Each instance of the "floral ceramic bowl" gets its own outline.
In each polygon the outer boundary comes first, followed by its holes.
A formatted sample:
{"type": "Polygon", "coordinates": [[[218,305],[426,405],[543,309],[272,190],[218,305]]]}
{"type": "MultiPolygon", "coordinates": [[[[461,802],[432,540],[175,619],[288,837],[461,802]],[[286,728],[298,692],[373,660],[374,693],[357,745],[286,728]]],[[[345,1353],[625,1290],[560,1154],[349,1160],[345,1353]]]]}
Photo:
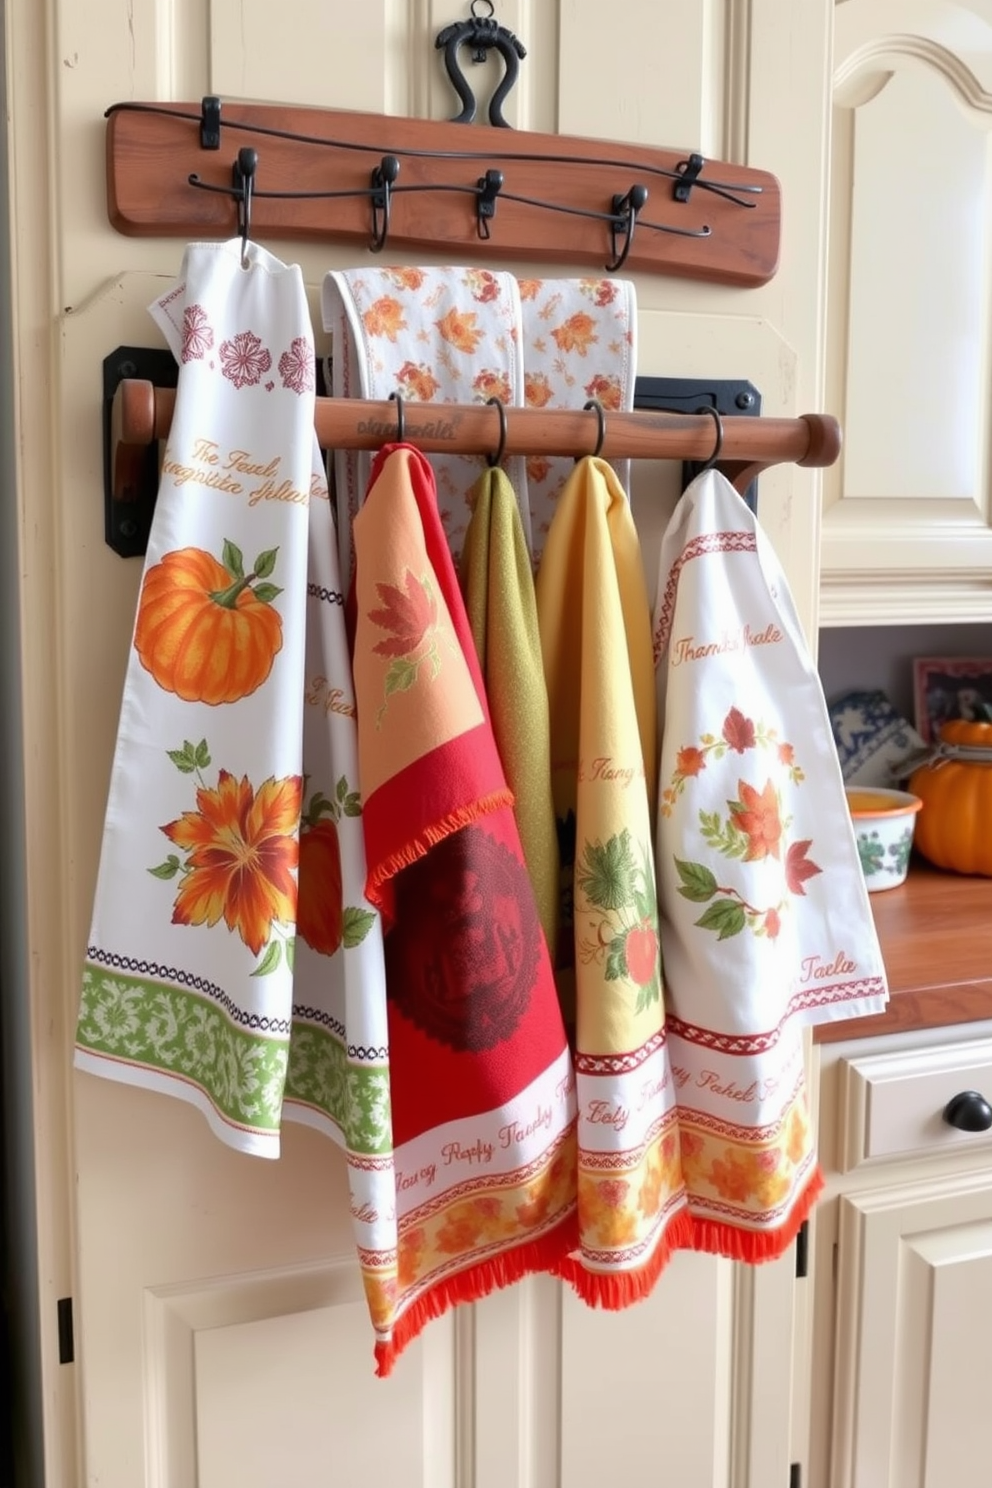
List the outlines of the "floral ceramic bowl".
{"type": "Polygon", "coordinates": [[[896,887],[904,882],[907,874],[916,814],[923,804],[920,798],[908,792],[876,787],[849,787],[845,790],[853,823],[862,869],[870,892],[896,887]]]}

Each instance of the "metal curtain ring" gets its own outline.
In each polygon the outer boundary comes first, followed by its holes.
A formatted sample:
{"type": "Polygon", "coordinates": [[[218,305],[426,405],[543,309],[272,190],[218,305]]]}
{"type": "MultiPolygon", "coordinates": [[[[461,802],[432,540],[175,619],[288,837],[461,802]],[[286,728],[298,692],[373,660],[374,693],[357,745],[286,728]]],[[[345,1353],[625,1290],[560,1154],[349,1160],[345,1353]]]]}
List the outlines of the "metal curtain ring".
{"type": "Polygon", "coordinates": [[[592,398],[583,405],[583,411],[593,410],[596,414],[598,427],[597,441],[593,454],[597,458],[601,453],[605,441],[606,427],[605,411],[602,404],[598,398],[592,398]]]}
{"type": "Polygon", "coordinates": [[[394,392],[389,395],[390,399],[395,401],[397,406],[396,442],[401,443],[405,442],[405,412],[403,396],[398,392],[394,392]]]}
{"type": "Polygon", "coordinates": [[[498,446],[494,454],[487,456],[487,462],[490,468],[495,468],[501,465],[503,460],[507,438],[507,417],[505,405],[499,398],[494,396],[486,400],[487,405],[495,405],[498,410],[500,425],[498,446]]]}
{"type": "Polygon", "coordinates": [[[705,405],[697,409],[697,413],[710,415],[714,419],[716,428],[715,446],[710,456],[701,466],[697,473],[702,474],[714,467],[719,459],[724,439],[724,428],[722,418],[719,412],[715,407],[705,405]]]}

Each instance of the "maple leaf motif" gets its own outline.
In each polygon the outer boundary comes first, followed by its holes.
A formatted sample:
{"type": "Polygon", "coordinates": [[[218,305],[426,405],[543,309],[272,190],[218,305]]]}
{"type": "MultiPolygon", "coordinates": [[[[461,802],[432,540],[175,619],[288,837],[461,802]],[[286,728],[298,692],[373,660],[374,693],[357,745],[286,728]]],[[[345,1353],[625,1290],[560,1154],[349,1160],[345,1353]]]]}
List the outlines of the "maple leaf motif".
{"type": "Polygon", "coordinates": [[[435,322],[436,326],[442,337],[457,349],[470,354],[475,352],[485,333],[476,326],[477,312],[460,312],[452,307],[444,317],[435,322]]]}
{"type": "Polygon", "coordinates": [[[806,856],[811,844],[811,838],[792,843],[787,851],[785,869],[786,883],[791,893],[805,897],[803,882],[822,872],[822,869],[806,856]]]}
{"type": "Polygon", "coordinates": [[[378,628],[391,632],[390,638],[378,642],[373,648],[376,654],[389,657],[404,657],[415,651],[422,643],[426,635],[437,623],[437,603],[428,586],[407,569],[404,575],[404,590],[387,583],[377,583],[376,588],[383,608],[370,611],[368,617],[378,628]]]}
{"type": "Polygon", "coordinates": [[[755,747],[755,729],[753,721],[745,717],[736,707],[732,707],[723,723],[722,736],[731,749],[742,754],[746,749],[755,747]]]}
{"type": "Polygon", "coordinates": [[[749,839],[743,861],[759,861],[769,856],[780,857],[782,830],[778,799],[773,783],[769,778],[762,792],[743,781],[739,782],[740,801],[729,803],[735,827],[749,839]]]}

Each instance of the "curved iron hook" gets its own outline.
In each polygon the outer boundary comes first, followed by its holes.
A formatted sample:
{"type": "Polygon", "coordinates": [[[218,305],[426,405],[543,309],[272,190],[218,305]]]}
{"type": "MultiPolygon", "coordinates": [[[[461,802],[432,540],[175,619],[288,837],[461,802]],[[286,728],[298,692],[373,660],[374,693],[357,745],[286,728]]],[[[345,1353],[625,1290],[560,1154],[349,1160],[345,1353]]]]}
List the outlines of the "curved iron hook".
{"type": "Polygon", "coordinates": [[[612,223],[611,228],[613,261],[605,265],[606,272],[615,272],[623,267],[631,249],[638,215],[648,200],[648,190],[644,185],[634,184],[625,195],[614,195],[612,201],[612,223]],[[624,230],[625,236],[623,247],[618,254],[617,243],[617,236],[620,230],[624,230]]]}
{"type": "Polygon", "coordinates": [[[499,442],[495,453],[487,456],[487,462],[490,468],[495,468],[501,465],[504,457],[507,435],[507,417],[505,405],[499,398],[494,396],[486,400],[487,405],[495,405],[498,410],[500,423],[499,442]]]}
{"type": "Polygon", "coordinates": [[[396,402],[397,408],[397,415],[396,442],[401,443],[405,442],[405,409],[403,396],[398,392],[394,391],[389,396],[390,400],[396,402]]]}
{"type": "Polygon", "coordinates": [[[392,188],[398,178],[400,167],[399,160],[393,155],[388,154],[383,156],[379,165],[371,172],[372,238],[369,246],[371,252],[379,253],[385,245],[388,237],[390,222],[392,195],[392,188]]]}
{"type": "Polygon", "coordinates": [[[499,51],[504,63],[505,73],[489,104],[489,122],[496,127],[510,128],[501,111],[502,104],[517,81],[520,60],[527,56],[525,47],[509,30],[496,22],[491,11],[488,17],[477,16],[473,10],[472,19],[453,23],[442,30],[435,39],[435,48],[444,50],[444,63],[449,78],[462,104],[461,112],[450,122],[469,123],[475,120],[477,104],[473,90],[462,72],[458,59],[458,50],[466,43],[474,48],[473,61],[483,61],[491,48],[499,51]]]}
{"type": "Polygon", "coordinates": [[[247,249],[251,236],[251,209],[255,175],[258,164],[258,156],[256,151],[249,147],[241,147],[232,172],[233,185],[236,191],[238,233],[242,242],[241,259],[242,268],[248,268],[247,249]]]}
{"type": "Polygon", "coordinates": [[[715,420],[715,446],[710,456],[697,470],[697,475],[703,474],[715,467],[718,462],[724,438],[724,428],[722,418],[718,410],[710,405],[703,405],[696,412],[709,415],[715,420]]]}
{"type": "Polygon", "coordinates": [[[599,457],[604,444],[606,432],[606,422],[605,411],[601,402],[598,398],[591,398],[583,406],[583,411],[593,410],[596,414],[598,427],[597,440],[593,453],[593,457],[599,457]]]}

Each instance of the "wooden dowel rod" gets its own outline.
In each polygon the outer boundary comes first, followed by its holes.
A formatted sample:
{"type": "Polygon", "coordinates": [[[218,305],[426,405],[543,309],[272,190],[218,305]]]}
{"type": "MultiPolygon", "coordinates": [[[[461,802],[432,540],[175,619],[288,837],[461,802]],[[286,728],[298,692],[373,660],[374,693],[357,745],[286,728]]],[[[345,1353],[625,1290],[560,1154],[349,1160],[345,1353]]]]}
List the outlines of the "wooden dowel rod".
{"type": "MultiPolygon", "coordinates": [[[[725,417],[721,461],[745,461],[767,464],[785,462],[822,467],[834,463],[840,451],[841,435],[837,421],[828,415],[812,414],[793,419],[725,417]]],[[[708,416],[640,411],[628,413],[606,412],[603,456],[609,458],[708,460],[714,449],[714,420],[708,416]]],[[[425,452],[489,454],[499,446],[500,413],[495,406],[404,402],[405,438],[425,452]]],[[[506,408],[505,455],[534,454],[577,456],[593,451],[599,426],[595,411],[506,408]]],[[[321,448],[376,449],[397,437],[397,403],[318,397],[314,423],[321,448]]],[[[138,447],[169,436],[176,390],[156,387],[149,381],[126,379],[119,384],[114,397],[113,428],[119,443],[138,447]]]]}

